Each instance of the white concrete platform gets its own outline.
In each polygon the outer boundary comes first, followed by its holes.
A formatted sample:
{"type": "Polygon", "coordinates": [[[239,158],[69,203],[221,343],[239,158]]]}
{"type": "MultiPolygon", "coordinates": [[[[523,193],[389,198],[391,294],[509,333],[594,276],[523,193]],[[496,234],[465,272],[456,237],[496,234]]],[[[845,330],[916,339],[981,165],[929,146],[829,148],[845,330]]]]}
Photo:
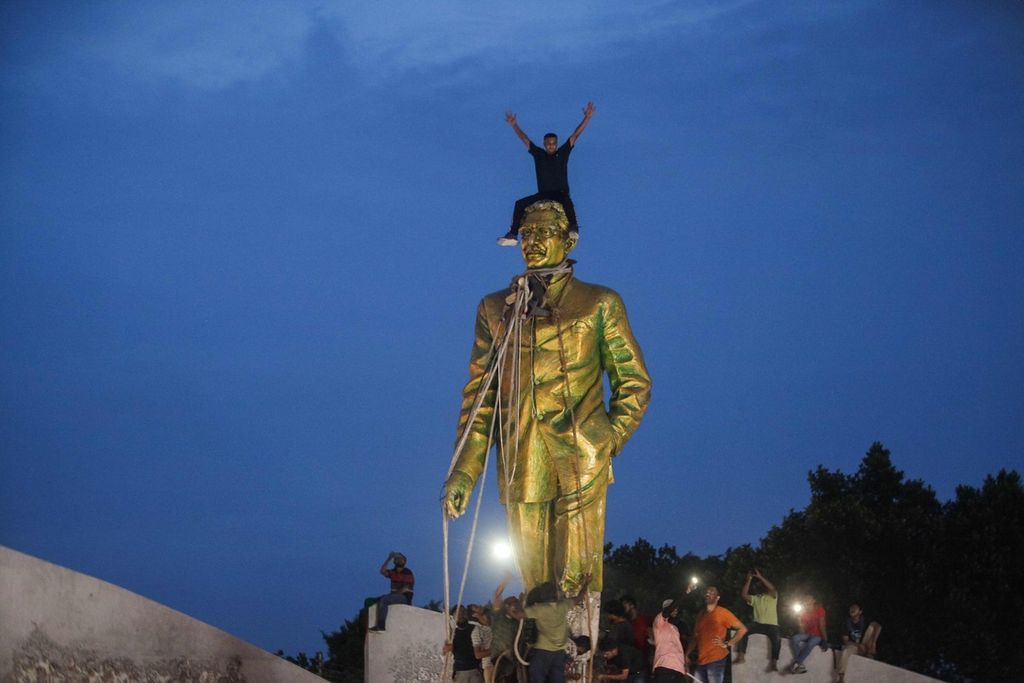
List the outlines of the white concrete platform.
{"type": "MultiPolygon", "coordinates": [[[[770,642],[766,635],[750,635],[745,662],[732,665],[732,680],[736,683],[765,683],[786,680],[792,683],[833,683],[835,679],[833,652],[816,648],[804,663],[809,672],[805,674],[793,674],[785,672],[766,672],[770,653],[770,642]]],[[[935,679],[870,659],[855,655],[849,660],[845,677],[845,683],[940,683],[935,679]]],[[[793,656],[789,640],[783,637],[779,665],[783,670],[793,662],[793,656]]]]}
{"type": "Polygon", "coordinates": [[[222,683],[316,683],[324,680],[274,655],[211,626],[117,586],[0,546],[0,682],[30,683],[42,681],[124,681],[222,683]]]}
{"type": "MultiPolygon", "coordinates": [[[[439,612],[400,604],[390,606],[388,610],[386,631],[368,632],[365,646],[364,681],[376,683],[390,683],[437,682],[441,680],[442,664],[442,649],[444,641],[444,616],[439,612]]],[[[370,614],[371,624],[374,615],[370,614]]]]}

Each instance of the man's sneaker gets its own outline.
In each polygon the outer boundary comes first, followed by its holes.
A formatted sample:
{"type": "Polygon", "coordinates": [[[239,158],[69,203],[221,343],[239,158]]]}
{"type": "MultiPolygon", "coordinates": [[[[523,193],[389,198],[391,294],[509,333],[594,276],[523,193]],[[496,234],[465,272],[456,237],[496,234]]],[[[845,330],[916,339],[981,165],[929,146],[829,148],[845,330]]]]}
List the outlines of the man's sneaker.
{"type": "Polygon", "coordinates": [[[795,673],[799,674],[803,674],[808,672],[807,668],[803,665],[799,663],[795,669],[795,673]]]}
{"type": "Polygon", "coordinates": [[[517,239],[517,233],[513,230],[509,230],[505,235],[497,239],[497,244],[500,246],[516,246],[518,242],[517,239]]]}

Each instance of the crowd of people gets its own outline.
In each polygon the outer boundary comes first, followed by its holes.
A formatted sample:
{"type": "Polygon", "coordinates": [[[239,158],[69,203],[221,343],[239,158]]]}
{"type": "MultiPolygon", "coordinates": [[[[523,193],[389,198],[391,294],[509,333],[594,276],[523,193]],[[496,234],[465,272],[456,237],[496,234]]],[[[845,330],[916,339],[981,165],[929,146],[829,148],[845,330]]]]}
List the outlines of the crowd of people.
{"type": "Polygon", "coordinates": [[[524,596],[503,596],[507,579],[496,588],[489,605],[471,604],[452,608],[451,614],[455,625],[451,641],[445,644],[443,652],[453,658],[453,680],[457,683],[516,683],[552,681],[581,680],[586,660],[590,657],[591,644],[589,636],[570,633],[568,619],[569,610],[586,596],[585,585],[576,598],[568,598],[561,593],[554,582],[547,582],[536,587],[524,596]]]}
{"type": "MultiPolygon", "coordinates": [[[[757,568],[748,573],[739,595],[752,610],[752,619],[745,623],[720,603],[721,589],[713,583],[704,587],[702,604],[696,605],[689,596],[697,591],[699,584],[695,579],[688,585],[683,599],[665,599],[653,620],[636,612],[636,602],[629,596],[607,602],[604,607],[607,625],[601,648],[612,671],[598,674],[596,680],[622,680],[632,683],[678,683],[692,676],[705,683],[721,683],[729,666],[745,663],[748,640],[751,634],[764,635],[768,640],[769,650],[766,671],[778,671],[781,651],[781,627],[779,619],[779,594],[775,585],[757,568]]],[[[807,673],[805,662],[815,649],[832,650],[836,682],[842,683],[850,656],[854,654],[871,658],[875,656],[880,625],[866,617],[859,603],[851,604],[839,642],[831,643],[828,636],[825,607],[817,601],[813,591],[804,590],[793,603],[794,633],[790,636],[791,660],[783,671],[794,674],[807,673]]]]}
{"type": "MultiPolygon", "coordinates": [[[[653,617],[642,613],[631,594],[608,600],[601,606],[604,624],[594,652],[590,635],[570,633],[568,611],[586,595],[586,584],[574,599],[564,596],[553,582],[540,584],[523,596],[504,595],[510,576],[500,583],[488,603],[455,606],[451,612],[454,628],[443,652],[451,657],[455,683],[558,683],[584,679],[589,663],[595,681],[623,681],[627,683],[679,683],[694,677],[704,683],[723,683],[727,667],[745,663],[749,635],[766,635],[769,646],[768,671],[780,671],[781,635],[778,588],[757,568],[748,572],[739,596],[752,610],[752,619],[746,624],[720,603],[722,593],[716,584],[704,585],[702,603],[695,601],[700,585],[694,578],[680,598],[667,598],[653,617]]],[[[817,647],[826,652],[832,648],[836,682],[842,683],[851,655],[874,658],[881,626],[867,617],[859,603],[850,604],[840,640],[830,643],[825,610],[811,590],[803,590],[793,604],[794,632],[790,637],[791,660],[783,671],[794,674],[806,673],[805,662],[817,647]]],[[[386,606],[411,599],[413,578],[402,553],[391,553],[380,571],[391,583],[391,591],[379,599],[376,631],[385,628],[386,606]]]]}

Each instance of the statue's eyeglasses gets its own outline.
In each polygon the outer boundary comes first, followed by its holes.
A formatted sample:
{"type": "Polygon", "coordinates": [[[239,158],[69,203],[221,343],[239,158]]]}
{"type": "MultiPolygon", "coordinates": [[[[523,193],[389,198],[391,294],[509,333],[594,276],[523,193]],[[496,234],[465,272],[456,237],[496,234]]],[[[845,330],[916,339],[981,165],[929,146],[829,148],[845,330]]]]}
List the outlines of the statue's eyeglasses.
{"type": "Polygon", "coordinates": [[[566,231],[556,227],[532,227],[530,228],[521,228],[520,233],[521,239],[533,238],[536,239],[545,239],[553,237],[566,237],[566,231]]]}

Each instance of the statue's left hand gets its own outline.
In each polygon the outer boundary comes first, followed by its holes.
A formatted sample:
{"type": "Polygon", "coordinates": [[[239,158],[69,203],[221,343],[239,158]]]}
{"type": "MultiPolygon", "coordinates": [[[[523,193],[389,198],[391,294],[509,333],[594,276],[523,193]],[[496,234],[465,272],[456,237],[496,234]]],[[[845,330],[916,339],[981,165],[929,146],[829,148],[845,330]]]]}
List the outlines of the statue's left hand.
{"type": "Polygon", "coordinates": [[[451,519],[455,519],[462,515],[468,506],[470,494],[474,485],[474,481],[466,473],[455,470],[445,483],[443,501],[445,511],[451,519]]]}

